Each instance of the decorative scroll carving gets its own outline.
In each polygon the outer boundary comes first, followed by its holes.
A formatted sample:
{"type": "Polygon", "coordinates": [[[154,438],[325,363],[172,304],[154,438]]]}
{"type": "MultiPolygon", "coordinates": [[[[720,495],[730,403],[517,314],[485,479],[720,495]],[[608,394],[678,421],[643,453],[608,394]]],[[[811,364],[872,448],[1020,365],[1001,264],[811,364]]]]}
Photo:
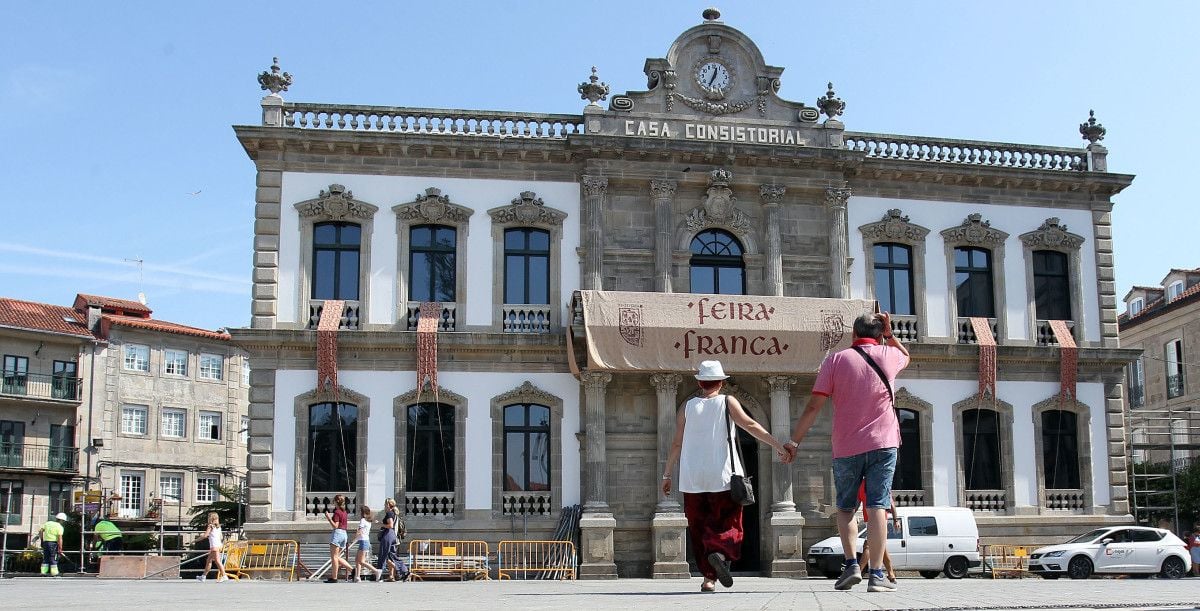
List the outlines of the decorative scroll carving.
{"type": "Polygon", "coordinates": [[[1020,239],[1025,246],[1032,248],[1049,248],[1071,250],[1079,250],[1085,240],[1082,236],[1068,232],[1066,225],[1060,223],[1060,219],[1052,216],[1042,223],[1037,230],[1020,235],[1020,239]]]}
{"type": "Polygon", "coordinates": [[[761,199],[764,204],[779,204],[786,192],[786,187],[782,185],[770,184],[765,184],[760,186],[760,193],[761,199]]]}
{"type": "Polygon", "coordinates": [[[496,223],[523,223],[547,225],[561,225],[567,214],[556,209],[546,207],[542,199],[537,197],[535,192],[527,191],[521,193],[519,197],[513,199],[510,205],[490,210],[488,213],[496,223]]]}
{"type": "MultiPolygon", "coordinates": [[[[393,405],[401,405],[406,406],[417,403],[421,399],[429,400],[431,397],[428,393],[427,386],[423,389],[414,388],[403,394],[398,396],[393,399],[393,405]]],[[[460,406],[466,406],[467,402],[466,398],[450,390],[440,387],[438,399],[442,403],[460,406]]]]}
{"type": "Polygon", "coordinates": [[[288,72],[281,72],[278,57],[273,57],[273,62],[269,72],[267,71],[260,73],[257,78],[262,90],[269,90],[272,95],[277,95],[281,91],[288,91],[288,89],[293,83],[293,78],[288,72]]]}
{"type": "Polygon", "coordinates": [[[474,210],[450,202],[448,196],[443,195],[440,189],[432,187],[426,189],[424,195],[418,195],[412,203],[399,205],[392,208],[397,217],[402,220],[434,223],[439,222],[449,222],[460,224],[467,223],[474,210]]]}
{"type": "Polygon", "coordinates": [[[704,211],[711,220],[721,222],[729,218],[735,208],[736,200],[729,186],[733,174],[727,170],[719,168],[710,172],[709,185],[707,192],[707,197],[703,204],[704,211]]]}
{"type": "Polygon", "coordinates": [[[581,181],[583,186],[584,194],[588,196],[603,195],[607,190],[609,182],[608,178],[600,176],[584,176],[581,181]]]}
{"type": "Polygon", "coordinates": [[[378,207],[354,199],[351,191],[347,190],[345,186],[338,184],[330,184],[327,190],[320,191],[318,198],[299,203],[295,207],[301,217],[322,217],[337,220],[349,218],[366,219],[372,219],[378,207]]]}
{"type": "Polygon", "coordinates": [[[1098,123],[1094,115],[1094,110],[1089,110],[1089,119],[1085,122],[1080,124],[1079,129],[1081,135],[1083,139],[1088,140],[1090,144],[1095,144],[1098,140],[1103,140],[1106,133],[1106,129],[1103,125],[1098,123]]]}
{"type": "Polygon", "coordinates": [[[740,101],[712,102],[697,98],[693,98],[679,93],[670,93],[667,95],[668,105],[670,111],[672,98],[678,98],[686,105],[698,111],[704,112],[714,115],[723,115],[736,113],[745,110],[753,105],[758,98],[756,97],[746,98],[740,101]]]}
{"type": "Polygon", "coordinates": [[[859,226],[859,230],[868,241],[896,241],[914,243],[922,242],[929,232],[927,228],[911,223],[908,216],[903,215],[901,209],[889,209],[880,221],[859,226]]]}
{"type": "Polygon", "coordinates": [[[793,376],[777,375],[765,377],[771,391],[772,392],[789,392],[792,385],[798,383],[798,378],[793,376]]]}
{"type": "Polygon", "coordinates": [[[608,384],[612,379],[612,375],[605,372],[584,372],[581,375],[585,391],[590,392],[598,391],[603,392],[608,384]]]}
{"type": "Polygon", "coordinates": [[[651,195],[653,199],[673,198],[677,189],[677,182],[673,180],[655,179],[650,182],[651,195]]]}
{"type": "Polygon", "coordinates": [[[553,394],[534,385],[528,379],[518,387],[493,398],[492,402],[499,405],[504,405],[522,401],[538,403],[550,406],[561,403],[561,399],[553,394]]]}
{"type": "Polygon", "coordinates": [[[845,208],[848,200],[852,193],[848,187],[827,187],[825,191],[825,197],[824,201],[827,206],[845,208]]]}
{"type": "Polygon", "coordinates": [[[610,105],[610,110],[626,112],[632,111],[634,107],[634,102],[631,97],[624,95],[616,95],[611,98],[610,105]]]}
{"type": "Polygon", "coordinates": [[[599,107],[598,101],[606,99],[610,90],[607,83],[599,82],[597,69],[594,65],[591,69],[591,74],[587,81],[580,83],[576,90],[581,94],[581,99],[589,100],[589,106],[594,106],[599,107]]]}
{"type": "Polygon", "coordinates": [[[682,375],[675,373],[655,373],[650,376],[650,383],[657,392],[675,392],[682,381],[682,375]]]}
{"type": "Polygon", "coordinates": [[[989,221],[982,220],[981,213],[971,213],[960,226],[944,230],[940,233],[947,244],[976,244],[996,246],[1002,246],[1009,235],[1005,232],[991,228],[989,221]]]}
{"type": "Polygon", "coordinates": [[[827,85],[827,91],[824,96],[818,98],[816,104],[822,114],[826,115],[831,120],[835,120],[837,116],[842,115],[846,105],[844,101],[837,97],[831,81],[827,85]]]}

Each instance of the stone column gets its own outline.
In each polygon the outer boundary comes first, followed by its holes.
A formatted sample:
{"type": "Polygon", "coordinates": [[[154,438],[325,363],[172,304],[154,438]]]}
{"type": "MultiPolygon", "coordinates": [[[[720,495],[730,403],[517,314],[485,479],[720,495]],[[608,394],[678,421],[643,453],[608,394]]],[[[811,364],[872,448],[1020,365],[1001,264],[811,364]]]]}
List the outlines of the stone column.
{"type": "MultiPolygon", "coordinates": [[[[772,464],[772,499],[768,541],[771,546],[771,563],[769,571],[772,577],[806,577],[805,550],[803,540],[804,517],[797,512],[793,496],[793,487],[791,467],[782,463],[776,455],[772,464]]],[[[770,389],[771,433],[778,438],[787,438],[791,430],[791,386],[797,383],[797,379],[791,376],[776,375],[765,378],[770,389]]]]}
{"type": "Polygon", "coordinates": [[[612,379],[611,374],[600,372],[586,372],[581,375],[585,393],[584,420],[586,439],[586,483],[584,511],[580,521],[581,537],[581,563],[579,571],[580,578],[603,579],[616,579],[616,575],[613,532],[616,524],[607,504],[607,476],[605,420],[606,414],[605,394],[607,385],[612,379]]]}
{"type": "Polygon", "coordinates": [[[654,291],[666,293],[672,292],[672,279],[671,275],[673,251],[671,238],[673,231],[673,202],[677,187],[677,182],[673,180],[658,179],[650,181],[650,186],[655,215],[655,244],[654,291]]]}
{"type": "Polygon", "coordinates": [[[844,299],[849,297],[848,269],[847,265],[848,251],[847,217],[847,201],[852,191],[845,187],[830,187],[826,189],[825,203],[829,210],[830,220],[830,297],[844,299]]]}
{"type": "MultiPolygon", "coordinates": [[[[1130,507],[1128,481],[1128,467],[1126,463],[1126,432],[1124,426],[1124,400],[1123,384],[1107,380],[1104,386],[1105,398],[1106,437],[1108,452],[1108,462],[1110,473],[1110,503],[1108,509],[1109,515],[1126,515],[1130,513],[1130,507]]],[[[1095,443],[1092,452],[1097,451],[1095,443]]],[[[1092,504],[1095,497],[1093,491],[1092,504]]]]}
{"type": "MultiPolygon", "coordinates": [[[[661,493],[661,479],[656,478],[658,502],[652,522],[654,563],[652,570],[652,578],[678,578],[685,579],[690,577],[685,544],[687,521],[677,500],[677,489],[670,497],[661,493]]],[[[658,478],[663,474],[675,433],[675,423],[678,388],[682,380],[682,375],[670,373],[657,373],[650,376],[650,381],[656,392],[657,406],[658,478]]]]}
{"type": "Polygon", "coordinates": [[[768,184],[760,186],[760,193],[764,208],[765,216],[765,253],[766,257],[764,279],[764,294],[775,296],[784,296],[784,288],[781,241],[779,224],[781,202],[786,190],[783,185],[768,184]]]}
{"type": "MultiPolygon", "coordinates": [[[[678,388],[683,378],[680,374],[668,373],[657,373],[650,376],[650,382],[656,391],[657,403],[657,428],[658,474],[660,478],[665,472],[666,464],[675,432],[676,411],[678,388]]],[[[661,485],[658,489],[658,501],[656,512],[663,513],[680,511],[681,507],[675,495],[665,496],[661,493],[661,485]]]]}
{"type": "Polygon", "coordinates": [[[585,248],[584,270],[581,284],[583,289],[602,290],[602,269],[604,248],[603,233],[603,203],[609,180],[605,177],[584,175],[582,179],[587,225],[583,243],[585,248]]]}

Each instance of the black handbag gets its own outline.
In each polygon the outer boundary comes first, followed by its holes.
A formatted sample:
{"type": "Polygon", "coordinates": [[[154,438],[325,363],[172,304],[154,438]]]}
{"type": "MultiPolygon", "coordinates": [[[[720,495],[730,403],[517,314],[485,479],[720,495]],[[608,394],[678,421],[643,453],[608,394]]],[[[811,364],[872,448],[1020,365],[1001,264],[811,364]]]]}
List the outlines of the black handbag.
{"type": "Polygon", "coordinates": [[[731,467],[733,471],[730,483],[730,492],[733,500],[743,506],[753,505],[756,501],[752,480],[752,476],[737,473],[740,458],[736,452],[736,447],[733,441],[735,430],[734,425],[728,415],[728,405],[727,396],[725,396],[725,409],[724,414],[729,427],[729,434],[727,438],[730,454],[731,467]]]}

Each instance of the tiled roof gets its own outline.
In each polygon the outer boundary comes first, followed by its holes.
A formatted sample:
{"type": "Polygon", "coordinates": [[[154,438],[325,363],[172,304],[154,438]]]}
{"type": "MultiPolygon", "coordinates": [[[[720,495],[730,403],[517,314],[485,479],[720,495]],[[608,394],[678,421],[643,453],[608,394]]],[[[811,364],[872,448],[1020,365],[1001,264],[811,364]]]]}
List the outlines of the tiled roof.
{"type": "Polygon", "coordinates": [[[165,332],[217,340],[230,341],[230,336],[226,333],[197,328],[166,321],[130,316],[125,316],[106,314],[102,317],[107,324],[154,331],[165,332]]]}
{"type": "Polygon", "coordinates": [[[86,318],[70,308],[48,304],[4,298],[0,298],[0,326],[66,334],[87,338],[93,338],[86,325],[86,318]]]}
{"type": "Polygon", "coordinates": [[[135,301],[109,297],[84,294],[77,294],[76,300],[74,305],[76,309],[83,310],[87,306],[98,306],[104,309],[116,309],[128,313],[135,313],[148,315],[152,313],[151,309],[142,303],[135,301]]]}
{"type": "Polygon", "coordinates": [[[1142,290],[1150,292],[1162,292],[1165,290],[1160,286],[1148,286],[1134,285],[1131,290],[1142,290]]]}
{"type": "Polygon", "coordinates": [[[1152,300],[1140,311],[1136,315],[1130,316],[1127,311],[1118,317],[1118,326],[1123,329],[1129,325],[1135,325],[1152,318],[1165,311],[1174,309],[1188,303],[1200,301],[1200,282],[1183,291],[1180,295],[1168,302],[1162,295],[1152,300]]]}

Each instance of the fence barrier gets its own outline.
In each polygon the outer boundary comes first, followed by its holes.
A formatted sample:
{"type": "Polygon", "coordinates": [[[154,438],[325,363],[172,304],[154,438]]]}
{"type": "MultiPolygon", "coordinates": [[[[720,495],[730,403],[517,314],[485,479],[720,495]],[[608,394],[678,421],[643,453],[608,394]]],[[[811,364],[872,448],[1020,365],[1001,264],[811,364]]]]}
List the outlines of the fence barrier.
{"type": "Polygon", "coordinates": [[[290,540],[245,540],[226,543],[222,551],[226,555],[224,570],[230,579],[239,580],[243,577],[249,579],[252,572],[276,572],[281,575],[286,573],[290,582],[295,579],[295,570],[298,553],[298,542],[290,540]]]}
{"type": "Polygon", "coordinates": [[[497,559],[499,579],[576,579],[575,558],[575,547],[571,541],[502,541],[498,544],[497,559]]]}
{"type": "Polygon", "coordinates": [[[410,541],[409,545],[411,578],[417,580],[456,577],[461,580],[466,579],[490,579],[489,548],[485,541],[467,541],[422,539],[410,541]]]}
{"type": "Polygon", "coordinates": [[[1029,555],[1032,547],[1028,546],[996,545],[983,545],[983,562],[984,570],[991,573],[992,578],[1007,577],[1022,577],[1029,574],[1029,555]]]}

